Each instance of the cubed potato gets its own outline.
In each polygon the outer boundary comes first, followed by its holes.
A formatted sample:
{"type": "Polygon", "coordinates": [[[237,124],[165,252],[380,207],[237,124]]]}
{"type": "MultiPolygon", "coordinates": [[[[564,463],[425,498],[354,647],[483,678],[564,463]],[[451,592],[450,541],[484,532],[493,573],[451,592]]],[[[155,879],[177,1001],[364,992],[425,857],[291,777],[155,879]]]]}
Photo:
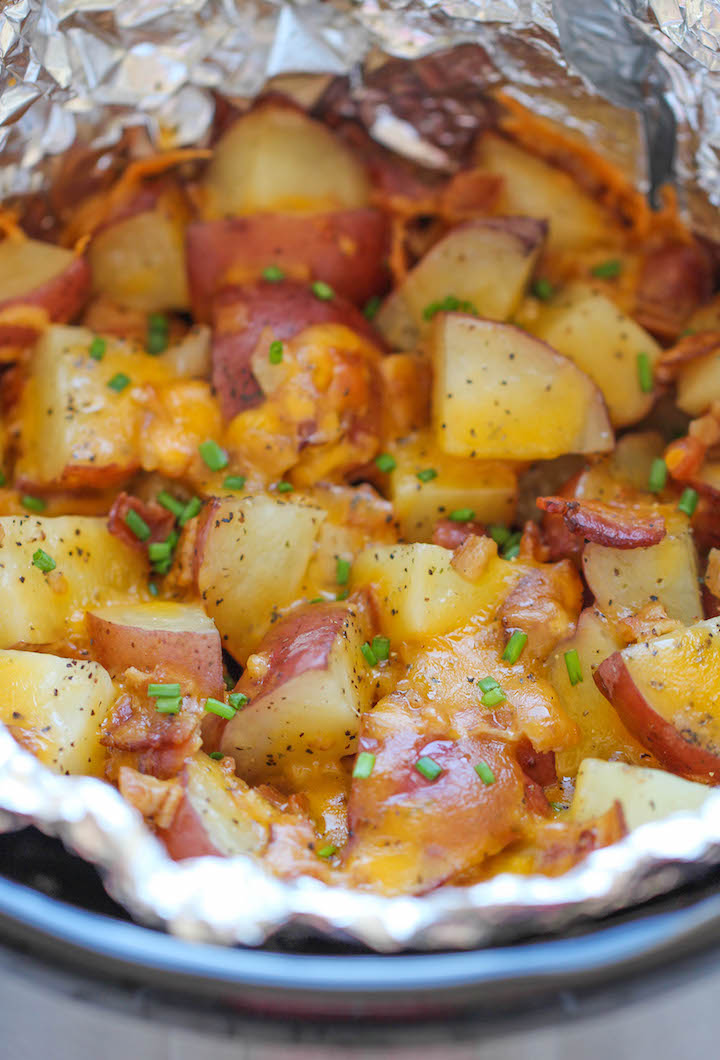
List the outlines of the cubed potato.
{"type": "Polygon", "coordinates": [[[687,519],[668,506],[658,506],[658,514],[664,517],[667,534],[660,543],[649,547],[624,550],[591,543],[585,545],[582,559],[584,576],[600,610],[612,619],[636,613],[649,603],[660,602],[670,618],[689,625],[701,619],[702,609],[699,590],[696,551],[687,519]]]}
{"type": "Polygon", "coordinates": [[[487,133],[480,139],[475,160],[480,167],[503,178],[503,186],[497,205],[498,212],[543,219],[549,222],[548,248],[552,250],[582,250],[606,243],[612,223],[610,215],[594,200],[580,189],[570,176],[494,133],[487,133]]]}
{"type": "Polygon", "coordinates": [[[469,304],[480,317],[505,321],[519,305],[543,244],[546,228],[542,222],[524,217],[503,217],[478,220],[455,227],[425,255],[388,299],[377,315],[377,326],[394,349],[414,350],[429,331],[432,306],[450,297],[469,304]]]}
{"type": "Polygon", "coordinates": [[[237,120],[219,140],[207,171],[205,185],[208,193],[207,216],[216,217],[267,212],[317,212],[360,207],[368,204],[369,184],[364,167],[328,127],[312,119],[291,103],[273,99],[259,104],[237,120]]]}
{"type": "Polygon", "coordinates": [[[549,678],[566,712],[578,727],[579,741],[573,746],[556,753],[556,763],[559,775],[574,777],[585,759],[607,759],[621,756],[626,761],[639,765],[649,765],[654,761],[646,748],[635,739],[623,724],[615,710],[594,684],[593,675],[598,666],[623,644],[604,616],[593,608],[588,608],[581,614],[575,634],[560,645],[549,662],[549,678]],[[576,650],[582,674],[582,681],[573,685],[570,680],[565,655],[576,650]]]}
{"type": "Polygon", "coordinates": [[[469,582],[451,567],[452,552],[438,545],[415,543],[368,548],[357,557],[352,569],[352,585],[356,588],[369,588],[378,613],[382,631],[392,639],[399,641],[419,641],[457,629],[478,615],[493,616],[509,591],[531,569],[529,565],[518,561],[507,562],[496,557],[491,558],[477,582],[469,582]]]}
{"type": "Polygon", "coordinates": [[[598,385],[604,396],[613,426],[620,427],[636,422],[648,413],[654,399],[654,392],[645,392],[641,389],[637,355],[645,354],[652,371],[662,349],[652,336],[624,313],[605,295],[584,284],[574,284],[563,289],[557,297],[543,307],[530,330],[558,352],[569,358],[598,385]]]}
{"type": "Polygon", "coordinates": [[[20,456],[15,475],[24,488],[108,488],[125,482],[140,467],[139,446],[144,409],[137,399],[137,388],[145,384],[161,385],[172,380],[171,370],[158,359],[133,350],[119,340],[107,338],[103,358],[98,360],[89,355],[94,334],[86,328],[54,326],[48,329],[36,346],[31,367],[31,377],[24,390],[21,402],[20,456]],[[120,390],[108,385],[120,373],[128,377],[129,383],[120,390]]]}
{"type": "Polygon", "coordinates": [[[332,762],[355,751],[360,715],[369,706],[373,688],[372,673],[360,649],[370,636],[370,625],[363,601],[342,604],[318,604],[292,611],[273,627],[258,649],[266,665],[261,676],[253,676],[248,668],[235,689],[247,695],[250,702],[227,723],[219,748],[236,760],[238,774],[250,784],[288,778],[299,765],[304,784],[307,779],[301,769],[309,762],[332,762]]]}
{"type": "Polygon", "coordinates": [[[224,690],[222,652],[219,632],[200,604],[168,601],[155,601],[150,603],[117,604],[87,612],[86,616],[92,656],[113,674],[118,674],[132,666],[147,672],[161,670],[168,681],[189,679],[198,695],[217,696],[224,690]]]}
{"type": "Polygon", "coordinates": [[[713,403],[720,400],[720,351],[716,350],[704,356],[691,361],[680,369],[676,383],[676,404],[685,412],[694,417],[699,416],[708,410],[713,403]]]}
{"type": "Polygon", "coordinates": [[[663,770],[643,768],[616,761],[611,762],[588,758],[580,765],[571,810],[573,818],[579,821],[589,820],[607,811],[616,801],[620,803],[628,830],[632,830],[644,824],[665,819],[673,814],[692,812],[700,808],[712,793],[706,785],[682,779],[663,770]]]}
{"type": "Polygon", "coordinates": [[[5,516],[0,519],[0,589],[5,605],[0,613],[0,647],[10,647],[19,643],[51,643],[63,638],[77,618],[76,612],[96,604],[142,597],[146,591],[147,565],[141,553],[130,548],[109,532],[104,518],[73,516],[43,517],[5,516]],[[56,564],[56,569],[47,574],[33,564],[33,555],[41,548],[56,564]]]}
{"type": "Polygon", "coordinates": [[[203,605],[220,630],[224,647],[243,663],[265,635],[279,610],[298,597],[325,514],[319,507],[297,503],[284,503],[267,495],[214,499],[206,507],[195,548],[195,578],[203,605]]]}
{"type": "Polygon", "coordinates": [[[72,320],[81,310],[90,293],[90,270],[85,257],[79,257],[70,250],[45,242],[27,238],[18,240],[6,236],[0,243],[0,344],[25,345],[31,343],[42,329],[42,318],[45,313],[47,321],[66,322],[72,320]]]}
{"type": "Polygon", "coordinates": [[[450,456],[440,451],[430,435],[423,433],[399,441],[390,448],[397,465],[388,476],[389,492],[400,527],[401,536],[407,541],[431,541],[435,523],[457,509],[468,508],[474,512],[472,519],[487,524],[512,522],[517,494],[517,474],[511,466],[497,462],[486,462],[450,456]],[[437,476],[430,478],[419,478],[418,473],[434,470],[437,476]]]}
{"type": "Polygon", "coordinates": [[[113,684],[107,672],[100,664],[29,651],[0,650],[0,719],[22,745],[53,771],[65,774],[102,775],[105,751],[100,742],[100,727],[115,698],[113,684]]]}
{"type": "Polygon", "coordinates": [[[436,442],[444,452],[456,456],[484,459],[532,460],[550,459],[566,453],[605,452],[613,447],[613,435],[602,396],[595,384],[569,360],[528,334],[510,325],[477,319],[458,313],[439,314],[431,337],[435,371],[433,420],[436,442]]]}

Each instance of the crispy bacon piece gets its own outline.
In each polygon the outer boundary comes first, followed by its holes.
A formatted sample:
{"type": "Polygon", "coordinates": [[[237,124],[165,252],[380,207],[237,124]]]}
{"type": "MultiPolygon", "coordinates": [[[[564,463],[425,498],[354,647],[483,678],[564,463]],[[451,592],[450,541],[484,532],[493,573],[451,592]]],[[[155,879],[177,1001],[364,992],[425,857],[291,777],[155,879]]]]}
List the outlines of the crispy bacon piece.
{"type": "Polygon", "coordinates": [[[618,627],[622,636],[630,643],[661,635],[679,629],[681,624],[669,618],[665,609],[660,602],[656,601],[647,604],[637,613],[618,620],[618,627]]]}
{"type": "Polygon", "coordinates": [[[720,331],[701,331],[681,337],[674,345],[663,352],[655,368],[655,376],[658,381],[664,383],[672,382],[683,367],[694,360],[720,351],[720,331]]]}
{"type": "Polygon", "coordinates": [[[476,521],[457,522],[449,519],[443,518],[436,523],[433,532],[432,543],[453,550],[459,548],[471,535],[484,536],[485,532],[484,525],[476,521]]]}
{"type": "Polygon", "coordinates": [[[707,252],[697,243],[675,243],[666,244],[650,252],[645,259],[641,270],[636,293],[636,305],[634,315],[639,323],[661,339],[674,339],[682,329],[690,315],[712,296],[713,281],[712,266],[707,252]]]}
{"type": "Polygon", "coordinates": [[[165,541],[173,529],[174,521],[173,514],[153,501],[147,502],[123,492],[118,495],[111,508],[108,517],[108,530],[131,547],[141,551],[145,551],[147,543],[165,541]],[[150,536],[147,542],[141,541],[128,526],[125,520],[129,510],[135,511],[150,528],[150,536]]]}
{"type": "Polygon", "coordinates": [[[524,525],[520,545],[519,558],[523,560],[533,560],[537,562],[546,562],[551,558],[564,558],[563,556],[557,557],[552,557],[550,548],[544,539],[539,525],[532,520],[527,520],[524,525]]]}
{"type": "Polygon", "coordinates": [[[451,561],[451,566],[465,579],[472,582],[478,580],[492,557],[497,555],[497,545],[492,538],[471,534],[454,552],[451,561]]]}
{"type": "Polygon", "coordinates": [[[175,779],[161,780],[149,775],[141,773],[129,766],[120,766],[118,778],[118,785],[121,795],[143,815],[147,822],[163,830],[170,826],[183,795],[182,787],[175,779]]]}
{"type": "Polygon", "coordinates": [[[558,643],[573,632],[582,607],[583,588],[581,580],[575,567],[570,560],[565,559],[553,565],[547,565],[531,572],[521,579],[505,600],[498,614],[507,632],[518,629],[528,634],[528,649],[536,657],[545,658],[558,643]]]}
{"type": "Polygon", "coordinates": [[[623,838],[627,833],[627,827],[621,805],[617,800],[610,809],[600,816],[586,822],[560,821],[550,821],[539,824],[536,835],[536,847],[533,853],[531,871],[550,876],[562,875],[586,858],[593,851],[609,846],[623,838]]]}
{"type": "Polygon", "coordinates": [[[586,541],[620,549],[644,548],[657,544],[666,536],[665,520],[659,515],[642,514],[636,509],[621,508],[595,501],[568,500],[559,496],[539,497],[536,503],[545,512],[562,515],[566,527],[571,533],[579,535],[586,541]]]}

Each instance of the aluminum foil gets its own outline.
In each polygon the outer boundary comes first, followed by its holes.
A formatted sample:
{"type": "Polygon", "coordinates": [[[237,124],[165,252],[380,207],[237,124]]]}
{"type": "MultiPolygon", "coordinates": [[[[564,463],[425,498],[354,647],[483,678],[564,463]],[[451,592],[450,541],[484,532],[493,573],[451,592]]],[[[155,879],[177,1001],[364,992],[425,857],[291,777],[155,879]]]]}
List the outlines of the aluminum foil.
{"type": "MultiPolygon", "coordinates": [[[[590,138],[599,150],[620,161],[651,197],[667,178],[675,176],[684,208],[700,233],[720,244],[720,0],[454,0],[295,0],[14,0],[0,10],[0,199],[40,191],[50,185],[62,155],[75,143],[90,144],[109,160],[127,128],[140,124],[165,147],[203,143],[211,130],[217,92],[242,105],[271,81],[327,108],[353,111],[377,140],[434,168],[449,172],[487,115],[481,89],[505,85],[520,101],[590,138]],[[458,47],[451,61],[434,55],[458,47]]],[[[192,940],[258,945],[278,930],[290,928],[354,939],[380,951],[479,946],[562,929],[638,903],[675,888],[720,865],[720,791],[710,796],[700,811],[644,826],[558,879],[504,875],[466,889],[445,887],[423,898],[386,898],[327,886],[309,878],[283,883],[248,858],[204,858],[175,863],[115,789],[93,778],[59,776],[47,770],[0,726],[0,831],[35,824],[99,867],[109,892],[139,920],[192,940]]]]}

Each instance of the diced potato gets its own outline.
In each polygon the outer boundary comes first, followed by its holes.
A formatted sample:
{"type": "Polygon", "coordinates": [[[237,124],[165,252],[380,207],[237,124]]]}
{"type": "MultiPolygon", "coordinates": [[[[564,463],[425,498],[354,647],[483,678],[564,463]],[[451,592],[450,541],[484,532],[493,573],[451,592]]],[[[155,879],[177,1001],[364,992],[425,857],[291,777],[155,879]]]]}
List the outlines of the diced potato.
{"type": "Polygon", "coordinates": [[[700,808],[713,792],[706,785],[685,780],[661,770],[643,768],[622,763],[588,759],[582,763],[578,775],[571,809],[573,818],[580,821],[588,820],[608,810],[616,800],[620,802],[628,829],[632,830],[646,823],[662,820],[676,813],[691,812],[700,808]]]}
{"type": "Polygon", "coordinates": [[[234,123],[217,144],[207,172],[208,214],[215,217],[263,212],[304,212],[354,208],[367,205],[369,186],[364,168],[332,131],[293,106],[283,102],[269,101],[254,108],[234,123]]]}
{"type": "Polygon", "coordinates": [[[0,650],[0,719],[26,749],[31,750],[41,762],[58,773],[102,775],[105,751],[100,743],[100,726],[116,697],[110,677],[100,664],[27,651],[0,650]]]}
{"type": "Polygon", "coordinates": [[[609,617],[620,617],[638,612],[649,603],[659,601],[671,619],[690,625],[702,617],[702,609],[698,584],[698,573],[695,547],[687,519],[669,507],[657,509],[664,516],[667,532],[661,543],[645,548],[623,550],[590,543],[586,544],[583,553],[583,569],[588,585],[595,596],[598,608],[609,617]]]}
{"type": "Polygon", "coordinates": [[[137,388],[144,384],[162,385],[173,378],[169,368],[157,359],[135,351],[117,339],[105,338],[105,353],[100,361],[89,356],[94,334],[86,328],[54,326],[47,330],[37,344],[32,363],[32,375],[24,390],[21,403],[22,423],[20,439],[21,453],[16,473],[21,483],[46,488],[105,488],[120,484],[128,479],[139,466],[139,441],[144,409],[137,399],[137,388]],[[121,389],[115,389],[108,384],[121,373],[128,377],[129,383],[121,389]]]}
{"type": "Polygon", "coordinates": [[[720,352],[715,351],[688,363],[678,372],[676,396],[677,405],[685,412],[692,416],[699,416],[709,409],[712,404],[720,399],[720,352]]]}
{"type": "Polygon", "coordinates": [[[6,516],[0,518],[0,589],[5,605],[0,613],[0,647],[10,647],[19,643],[51,643],[65,637],[71,622],[82,622],[82,616],[74,614],[80,609],[144,594],[147,578],[147,567],[141,553],[129,547],[108,531],[105,519],[79,516],[35,517],[6,516]],[[41,548],[57,565],[48,575],[33,564],[33,555],[41,548]]]}
{"type": "Polygon", "coordinates": [[[590,607],[581,614],[575,635],[562,644],[549,662],[549,676],[565,710],[578,726],[580,738],[576,745],[556,753],[556,763],[559,775],[574,777],[585,759],[606,759],[621,756],[631,763],[648,765],[652,760],[650,754],[628,731],[611,705],[596,687],[592,676],[600,663],[623,645],[603,615],[590,607]],[[577,652],[583,680],[573,686],[570,682],[565,655],[572,650],[577,652]]]}
{"type": "Polygon", "coordinates": [[[443,634],[466,624],[472,618],[483,614],[489,618],[496,612],[505,596],[532,567],[524,563],[491,558],[478,581],[471,583],[456,572],[451,565],[452,554],[450,550],[431,544],[415,543],[366,549],[355,561],[352,572],[352,585],[356,588],[370,587],[383,632],[395,640],[424,641],[429,637],[443,634]]]}
{"type": "Polygon", "coordinates": [[[270,627],[278,611],[298,597],[325,514],[319,507],[297,503],[284,503],[268,496],[258,495],[236,498],[214,499],[207,507],[196,545],[195,564],[197,585],[204,606],[219,628],[224,646],[243,664],[270,627]]]}
{"type": "Polygon", "coordinates": [[[509,465],[496,462],[489,463],[447,455],[438,449],[432,437],[424,433],[400,441],[389,448],[396,461],[396,467],[389,475],[389,495],[392,500],[402,536],[407,541],[431,541],[434,524],[456,509],[469,508],[474,512],[473,519],[487,524],[511,522],[514,515],[517,489],[517,473],[509,465]],[[436,472],[436,477],[420,479],[417,474],[431,470],[436,472]]]}
{"type": "Polygon", "coordinates": [[[479,316],[495,320],[506,320],[520,303],[543,242],[546,228],[536,221],[521,216],[478,220],[456,227],[433,247],[411,271],[401,285],[389,297],[379,311],[375,322],[393,349],[414,350],[430,328],[430,319],[425,315],[428,308],[450,296],[461,302],[468,302],[479,316]]]}
{"type": "Polygon", "coordinates": [[[584,193],[568,175],[506,140],[492,133],[487,133],[480,139],[476,159],[479,166],[503,178],[503,188],[497,206],[499,212],[549,220],[548,249],[581,250],[606,243],[611,222],[608,214],[590,197],[584,193]]]}
{"type": "Polygon", "coordinates": [[[611,421],[615,427],[624,426],[637,421],[647,414],[653,402],[653,393],[641,390],[637,355],[645,353],[652,371],[662,349],[651,335],[625,314],[605,295],[584,284],[575,284],[562,290],[558,297],[543,307],[530,330],[560,353],[569,358],[597,384],[605,397],[611,421]]]}
{"type": "Polygon", "coordinates": [[[519,328],[454,313],[439,314],[432,337],[435,372],[433,423],[438,446],[450,455],[492,460],[550,459],[566,453],[605,452],[612,448],[613,436],[601,392],[590,379],[571,362],[519,328]]]}

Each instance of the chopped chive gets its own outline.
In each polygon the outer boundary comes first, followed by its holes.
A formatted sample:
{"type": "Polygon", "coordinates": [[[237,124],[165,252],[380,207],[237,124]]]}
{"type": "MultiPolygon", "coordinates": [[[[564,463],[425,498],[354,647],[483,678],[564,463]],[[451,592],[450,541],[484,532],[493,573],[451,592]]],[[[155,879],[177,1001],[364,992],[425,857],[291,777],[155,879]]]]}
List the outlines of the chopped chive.
{"type": "Polygon", "coordinates": [[[47,502],[41,498],[29,495],[23,495],[21,498],[21,504],[30,511],[40,512],[44,511],[47,506],[47,502]]]}
{"type": "Polygon", "coordinates": [[[653,388],[653,370],[647,353],[642,352],[637,355],[637,369],[640,388],[644,393],[650,393],[653,388]]]}
{"type": "Polygon", "coordinates": [[[348,598],[349,594],[349,588],[344,588],[336,593],[335,597],[336,601],[342,601],[348,598]]]}
{"type": "Polygon", "coordinates": [[[186,504],[178,520],[181,527],[185,525],[188,521],[196,516],[200,512],[202,505],[201,500],[197,497],[193,497],[186,504]]]}
{"type": "Polygon", "coordinates": [[[7,479],[5,474],[1,469],[0,472],[0,487],[4,487],[7,483],[7,479]]]}
{"type": "Polygon", "coordinates": [[[107,386],[116,392],[119,393],[126,389],[131,381],[130,377],[126,374],[122,372],[118,372],[108,381],[107,386]]]}
{"type": "Polygon", "coordinates": [[[275,283],[282,281],[285,277],[285,272],[278,266],[273,264],[263,268],[262,275],[264,279],[270,282],[275,283]]]}
{"type": "Polygon", "coordinates": [[[163,507],[168,510],[178,518],[181,516],[185,507],[185,503],[174,497],[167,491],[164,490],[157,494],[156,501],[163,507]]]}
{"type": "Polygon", "coordinates": [[[147,352],[153,355],[157,355],[163,352],[167,348],[169,336],[169,321],[165,315],[157,313],[153,313],[148,315],[147,326],[146,344],[147,352]]]}
{"type": "Polygon", "coordinates": [[[234,680],[227,672],[224,672],[223,677],[223,682],[226,690],[229,691],[233,688],[236,682],[234,680]]]}
{"type": "Polygon", "coordinates": [[[275,340],[270,343],[268,357],[270,364],[277,365],[281,363],[283,359],[283,344],[280,340],[275,340]]]}
{"type": "Polygon", "coordinates": [[[384,661],[389,658],[390,648],[390,642],[389,638],[378,635],[373,638],[371,649],[378,661],[384,661]]]}
{"type": "Polygon", "coordinates": [[[368,642],[365,642],[361,647],[361,651],[365,659],[369,666],[375,666],[378,660],[372,648],[368,642]]]}
{"type": "Polygon", "coordinates": [[[157,597],[159,592],[158,585],[154,582],[148,582],[148,591],[153,597],[157,597]]]}
{"type": "Polygon", "coordinates": [[[147,691],[149,697],[176,697],[181,695],[181,687],[179,683],[149,683],[147,691]]]}
{"type": "Polygon", "coordinates": [[[599,278],[614,278],[620,275],[622,268],[622,262],[618,259],[609,259],[604,262],[599,263],[591,268],[591,274],[599,278]]]}
{"type": "Polygon", "coordinates": [[[336,562],[336,582],[340,585],[345,585],[348,583],[351,570],[351,562],[345,559],[338,558],[336,562]]]}
{"type": "Polygon", "coordinates": [[[282,480],[277,483],[276,488],[277,493],[283,493],[292,492],[294,489],[292,483],[282,480]]]}
{"type": "Polygon", "coordinates": [[[172,557],[170,556],[160,561],[156,561],[152,566],[153,573],[160,575],[164,575],[168,573],[172,565],[172,557]]]}
{"type": "Polygon", "coordinates": [[[318,857],[323,858],[328,858],[334,855],[337,851],[337,847],[332,844],[327,844],[322,847],[316,851],[318,857]]]}
{"type": "Polygon", "coordinates": [[[381,304],[381,298],[377,295],[373,295],[366,303],[363,309],[363,314],[367,320],[372,321],[377,314],[381,304]]]}
{"type": "Polygon", "coordinates": [[[564,658],[568,676],[570,683],[573,686],[583,682],[583,676],[580,662],[577,650],[573,649],[564,653],[564,658]]]}
{"type": "Polygon", "coordinates": [[[34,566],[44,573],[48,573],[52,571],[56,568],[56,562],[44,550],[39,548],[33,553],[32,562],[34,566]]]}
{"type": "Polygon", "coordinates": [[[95,336],[92,341],[89,348],[89,356],[93,359],[99,361],[103,359],[106,351],[106,340],[98,336],[95,336]]]}
{"type": "Polygon", "coordinates": [[[501,555],[506,560],[511,560],[515,558],[519,555],[520,547],[520,543],[522,536],[522,531],[517,531],[510,534],[502,549],[501,555]]]}
{"type": "Polygon", "coordinates": [[[552,297],[555,291],[555,287],[545,278],[538,278],[532,286],[531,290],[533,295],[540,300],[547,301],[552,297]]]}
{"type": "Polygon", "coordinates": [[[661,458],[656,458],[652,463],[648,483],[648,488],[650,492],[658,493],[665,487],[667,479],[668,471],[665,461],[661,458]]]}
{"type": "Polygon", "coordinates": [[[126,514],[124,520],[127,526],[138,540],[145,541],[149,539],[151,535],[151,531],[149,526],[144,519],[140,516],[138,512],[131,508],[126,514]]]}
{"type": "Polygon", "coordinates": [[[484,692],[500,687],[496,679],[490,676],[483,677],[477,683],[481,690],[484,692]]]}
{"type": "Polygon", "coordinates": [[[498,546],[504,546],[511,537],[511,531],[507,528],[499,524],[488,526],[488,531],[493,541],[495,541],[498,546]]]}
{"type": "Polygon", "coordinates": [[[352,774],[353,778],[366,779],[371,775],[375,764],[376,758],[375,754],[365,751],[361,751],[357,756],[352,774]]]}
{"type": "Polygon", "coordinates": [[[246,476],[242,475],[235,476],[227,476],[223,483],[223,488],[230,490],[242,490],[245,486],[246,480],[246,476]]]}
{"type": "Polygon", "coordinates": [[[205,702],[205,710],[225,719],[230,721],[235,715],[235,711],[233,707],[223,702],[212,697],[208,697],[205,702]]]}
{"type": "Polygon", "coordinates": [[[230,706],[235,710],[242,710],[249,702],[247,695],[246,694],[238,692],[228,694],[228,701],[230,706]]]}
{"type": "Polygon", "coordinates": [[[698,503],[698,494],[696,490],[688,487],[683,492],[680,500],[678,504],[678,509],[691,517],[694,513],[698,503]]]}
{"type": "Polygon", "coordinates": [[[432,320],[435,315],[441,312],[453,312],[458,311],[473,315],[478,315],[477,310],[472,303],[466,300],[462,300],[453,295],[448,295],[440,300],[429,303],[423,310],[423,319],[427,321],[432,320]]]}
{"type": "Polygon", "coordinates": [[[374,463],[381,472],[387,473],[393,471],[397,467],[395,458],[390,453],[382,453],[375,457],[374,463]]]}
{"type": "Polygon", "coordinates": [[[449,517],[452,521],[461,522],[466,522],[474,519],[475,511],[469,508],[460,508],[462,509],[457,509],[449,513],[449,517]]]}
{"type": "Polygon", "coordinates": [[[549,804],[552,809],[556,811],[564,811],[568,807],[564,804],[559,802],[549,801],[549,804]]]}
{"type": "Polygon", "coordinates": [[[492,785],[495,781],[495,776],[491,768],[484,760],[480,760],[475,766],[475,771],[486,786],[492,785]]]}
{"type": "Polygon", "coordinates": [[[506,694],[500,686],[496,686],[484,692],[481,698],[482,704],[487,707],[493,707],[498,705],[506,700],[506,694]]]}
{"type": "Polygon", "coordinates": [[[171,551],[174,551],[179,541],[180,535],[178,529],[173,529],[168,536],[165,542],[169,547],[171,551]]]}
{"type": "Polygon", "coordinates": [[[169,558],[172,550],[169,542],[165,541],[161,542],[150,542],[148,546],[148,553],[149,557],[152,562],[161,562],[169,558]]]}
{"type": "Polygon", "coordinates": [[[688,327],[681,331],[678,336],[680,339],[696,333],[695,329],[688,327]]]}
{"type": "Polygon", "coordinates": [[[431,468],[427,468],[421,470],[416,473],[416,477],[422,482],[425,483],[435,479],[438,475],[437,469],[431,468]]]}
{"type": "Polygon", "coordinates": [[[502,659],[512,665],[516,663],[522,653],[527,642],[528,636],[526,633],[520,630],[515,630],[508,641],[502,655],[502,659]]]}
{"type": "Polygon", "coordinates": [[[221,751],[214,751],[209,753],[210,758],[216,761],[221,761],[224,756],[221,751]]]}
{"type": "Polygon", "coordinates": [[[316,597],[309,600],[308,604],[312,605],[316,605],[325,602],[325,598],[321,596],[320,597],[316,597]]]}
{"type": "Polygon", "coordinates": [[[311,284],[311,292],[319,299],[325,301],[332,300],[334,296],[334,291],[332,287],[323,281],[316,281],[311,284]]]}
{"type": "Polygon", "coordinates": [[[428,756],[423,756],[414,764],[414,768],[426,779],[430,781],[437,779],[443,771],[443,767],[438,764],[435,760],[428,756]]]}
{"type": "Polygon", "coordinates": [[[161,697],[156,700],[155,709],[157,713],[166,714],[176,714],[180,711],[182,700],[180,696],[175,697],[161,697]]]}
{"type": "Polygon", "coordinates": [[[208,439],[199,445],[198,450],[201,457],[208,468],[212,471],[217,471],[221,470],[227,466],[229,462],[227,453],[213,439],[208,439]]]}

